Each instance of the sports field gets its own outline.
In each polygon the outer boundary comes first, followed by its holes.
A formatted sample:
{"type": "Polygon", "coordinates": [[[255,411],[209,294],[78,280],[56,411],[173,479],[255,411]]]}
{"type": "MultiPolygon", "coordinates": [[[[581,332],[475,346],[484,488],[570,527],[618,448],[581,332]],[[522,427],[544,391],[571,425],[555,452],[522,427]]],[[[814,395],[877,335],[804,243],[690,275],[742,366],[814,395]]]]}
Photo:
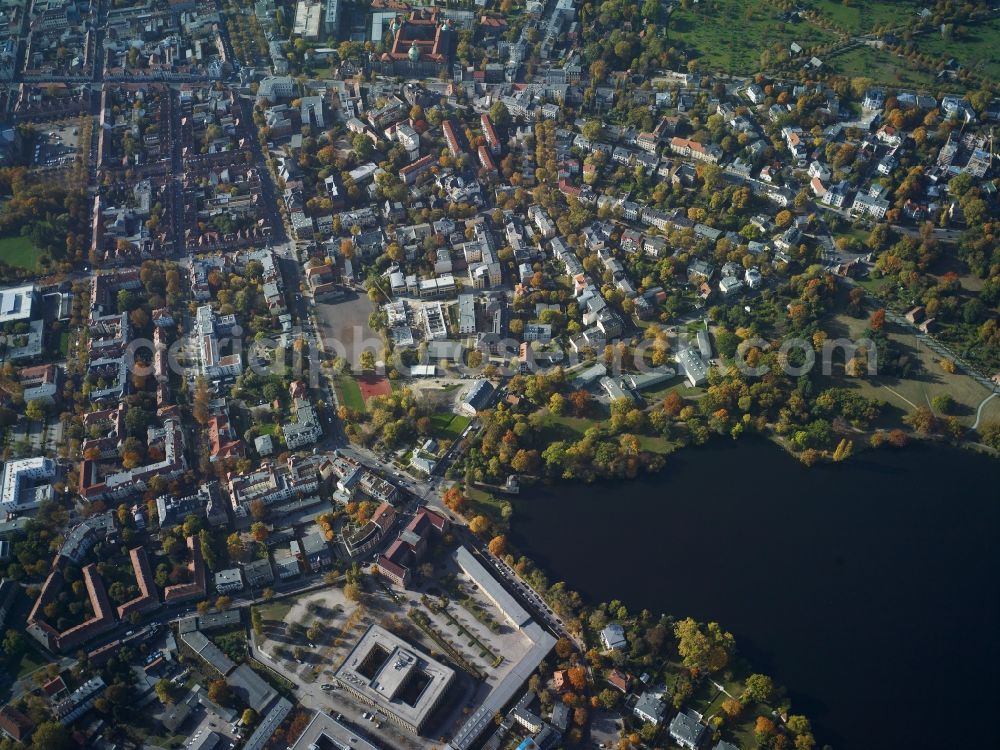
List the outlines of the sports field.
{"type": "Polygon", "coordinates": [[[390,382],[386,377],[377,375],[373,373],[366,372],[358,378],[358,384],[361,396],[365,403],[373,396],[381,396],[390,395],[392,391],[390,382]]]}
{"type": "Polygon", "coordinates": [[[0,238],[0,261],[9,265],[31,270],[35,270],[38,266],[42,253],[35,248],[29,238],[18,235],[0,238]]]}
{"type": "Polygon", "coordinates": [[[365,402],[358,382],[350,375],[345,374],[338,377],[336,381],[336,389],[341,404],[351,410],[355,411],[364,412],[366,408],[365,402]]]}

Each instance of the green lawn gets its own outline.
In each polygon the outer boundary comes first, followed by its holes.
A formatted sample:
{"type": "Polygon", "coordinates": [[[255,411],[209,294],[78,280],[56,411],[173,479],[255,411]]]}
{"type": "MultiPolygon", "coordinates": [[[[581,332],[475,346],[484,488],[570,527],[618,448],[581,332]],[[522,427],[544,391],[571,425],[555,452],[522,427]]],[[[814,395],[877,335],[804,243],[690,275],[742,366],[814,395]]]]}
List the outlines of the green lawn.
{"type": "Polygon", "coordinates": [[[357,381],[349,375],[343,374],[337,378],[336,384],[338,394],[343,405],[352,410],[362,412],[366,411],[366,406],[357,381]]]}
{"type": "Polygon", "coordinates": [[[46,665],[49,661],[43,657],[29,644],[25,649],[18,666],[16,674],[17,678],[23,677],[46,665]]]}
{"type": "Polygon", "coordinates": [[[691,388],[684,379],[664,387],[656,389],[650,389],[642,392],[643,397],[645,398],[648,404],[654,404],[664,399],[668,393],[675,391],[681,396],[687,399],[701,397],[706,392],[701,388],[691,388]]]}
{"type": "Polygon", "coordinates": [[[716,0],[715,2],[692,5],[686,9],[677,7],[670,17],[668,33],[671,42],[681,42],[692,48],[703,67],[735,73],[755,73],[761,69],[761,52],[769,49],[771,62],[776,62],[779,54],[787,53],[793,41],[804,48],[830,43],[837,39],[836,35],[807,22],[787,23],[779,20],[780,9],[762,0],[716,0]]]}
{"type": "MultiPolygon", "coordinates": [[[[547,412],[545,420],[546,437],[548,442],[559,441],[576,442],[583,438],[585,432],[592,426],[606,428],[608,420],[602,420],[583,418],[563,415],[558,417],[547,412]]],[[[659,435],[637,435],[641,450],[660,454],[670,454],[675,448],[674,444],[659,435]]]]}
{"type": "MultiPolygon", "coordinates": [[[[975,420],[975,412],[979,404],[990,393],[987,389],[960,371],[955,373],[946,373],[939,365],[941,357],[919,340],[911,330],[889,323],[885,330],[899,350],[909,355],[918,365],[911,377],[903,378],[890,376],[880,377],[851,378],[844,375],[841,360],[835,357],[831,376],[821,376],[817,382],[821,388],[842,387],[853,390],[863,396],[887,402],[882,416],[876,423],[877,427],[891,428],[899,426],[902,416],[914,412],[918,407],[929,406],[935,396],[947,394],[951,396],[957,404],[955,415],[963,426],[971,426],[975,420]]],[[[833,316],[823,323],[828,334],[843,335],[856,339],[861,338],[868,318],[854,318],[842,313],[833,316]]],[[[990,405],[999,400],[993,399],[990,405]]]]}
{"type": "Polygon", "coordinates": [[[550,441],[579,441],[589,427],[599,425],[601,421],[585,418],[562,415],[556,416],[549,412],[545,418],[545,427],[550,441]]]}
{"type": "Polygon", "coordinates": [[[829,19],[840,28],[853,35],[870,32],[874,27],[888,25],[895,27],[910,22],[914,18],[915,6],[877,0],[850,0],[849,4],[840,0],[814,0],[810,5],[818,14],[829,19]]]}
{"type": "Polygon", "coordinates": [[[275,423],[263,423],[256,426],[260,433],[269,435],[273,437],[277,437],[282,433],[279,425],[275,423]]]}
{"type": "Polygon", "coordinates": [[[497,528],[507,528],[508,522],[502,515],[502,508],[506,500],[476,487],[469,487],[466,492],[474,511],[469,515],[485,515],[497,528]]]}
{"type": "Polygon", "coordinates": [[[9,265],[31,270],[36,270],[42,253],[36,249],[28,238],[18,235],[0,238],[0,261],[9,265]]]}
{"type": "Polygon", "coordinates": [[[69,347],[69,332],[65,331],[60,333],[59,344],[59,348],[60,354],[64,357],[68,355],[69,347]]]}
{"type": "Polygon", "coordinates": [[[824,61],[831,72],[851,78],[858,77],[869,77],[877,83],[895,87],[914,88],[924,91],[936,91],[945,87],[930,73],[914,69],[908,61],[890,53],[868,47],[863,47],[851,50],[841,55],[828,57],[824,61]]]}
{"type": "Polygon", "coordinates": [[[444,438],[453,440],[458,438],[472,420],[466,416],[447,413],[437,413],[430,417],[432,425],[433,435],[439,438],[444,438]]]}
{"type": "Polygon", "coordinates": [[[954,57],[965,67],[979,75],[985,75],[994,79],[1000,78],[1000,20],[995,19],[987,22],[963,27],[965,33],[954,35],[950,40],[945,38],[938,32],[932,32],[915,38],[916,46],[920,52],[945,58],[954,57]]]}
{"type": "Polygon", "coordinates": [[[260,611],[262,619],[266,622],[270,621],[283,622],[292,607],[292,602],[285,600],[281,601],[274,601],[259,605],[257,608],[260,611]]]}

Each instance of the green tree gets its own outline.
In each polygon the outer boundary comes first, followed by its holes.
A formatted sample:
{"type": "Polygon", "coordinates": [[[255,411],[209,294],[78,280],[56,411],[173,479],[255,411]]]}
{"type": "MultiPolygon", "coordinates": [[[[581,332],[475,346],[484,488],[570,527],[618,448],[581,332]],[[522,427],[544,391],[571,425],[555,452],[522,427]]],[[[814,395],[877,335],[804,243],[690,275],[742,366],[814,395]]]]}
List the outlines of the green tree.
{"type": "Polygon", "coordinates": [[[956,404],[954,399],[948,394],[940,394],[933,397],[931,402],[934,410],[942,414],[952,414],[956,404]]]}
{"type": "Polygon", "coordinates": [[[242,561],[246,558],[247,552],[246,547],[239,533],[234,532],[228,536],[226,541],[228,554],[231,560],[238,561],[242,561]]]}
{"type": "Polygon", "coordinates": [[[746,680],[744,694],[751,699],[757,702],[766,703],[771,699],[773,692],[773,681],[769,676],[757,673],[749,676],[746,680]]]}
{"type": "Polygon", "coordinates": [[[497,100],[491,107],[489,111],[490,117],[494,124],[500,127],[507,127],[511,120],[510,114],[504,102],[497,100]]]}
{"type": "Polygon", "coordinates": [[[5,634],[2,644],[3,650],[7,657],[12,660],[19,656],[23,651],[25,647],[25,642],[23,636],[17,631],[12,629],[8,629],[5,634]]]}
{"type": "Polygon", "coordinates": [[[205,529],[201,529],[198,534],[200,550],[205,564],[209,569],[214,571],[216,569],[217,561],[209,532],[205,529]]]}
{"type": "Polygon", "coordinates": [[[31,400],[26,404],[25,414],[28,419],[32,421],[40,421],[44,420],[47,414],[47,405],[43,402],[39,400],[31,400]]]}
{"type": "Polygon", "coordinates": [[[717,623],[709,623],[704,630],[691,617],[679,622],[675,625],[675,635],[678,640],[678,651],[686,667],[703,671],[714,672],[726,666],[736,643],[731,634],[722,631],[717,623]]]}
{"type": "Polygon", "coordinates": [[[362,370],[374,370],[376,365],[375,353],[369,349],[362,352],[360,359],[360,365],[362,370]]]}
{"type": "Polygon", "coordinates": [[[200,539],[200,533],[203,528],[202,520],[196,515],[190,514],[185,517],[182,528],[185,537],[189,537],[198,534],[200,539]]]}
{"type": "Polygon", "coordinates": [[[162,704],[170,704],[174,702],[174,696],[173,685],[168,679],[160,679],[155,685],[154,689],[162,704]]]}
{"type": "Polygon", "coordinates": [[[268,532],[268,528],[263,522],[254,522],[251,526],[251,535],[255,541],[262,543],[267,540],[268,532]]]}
{"type": "Polygon", "coordinates": [[[68,728],[57,721],[49,721],[38,725],[32,737],[31,746],[33,750],[69,750],[74,744],[71,739],[68,728]]]}

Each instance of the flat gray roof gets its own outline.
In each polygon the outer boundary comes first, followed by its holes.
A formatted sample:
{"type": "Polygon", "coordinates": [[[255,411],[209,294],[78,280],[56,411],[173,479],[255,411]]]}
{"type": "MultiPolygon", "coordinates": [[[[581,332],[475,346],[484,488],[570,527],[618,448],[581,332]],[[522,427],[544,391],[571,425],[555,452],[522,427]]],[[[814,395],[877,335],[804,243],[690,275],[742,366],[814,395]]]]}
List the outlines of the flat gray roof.
{"type": "Polygon", "coordinates": [[[320,740],[324,738],[330,742],[329,748],[335,747],[341,750],[379,750],[377,747],[352,731],[346,726],[327,714],[319,711],[313,718],[290,750],[307,750],[320,744],[320,740]]]}
{"type": "Polygon", "coordinates": [[[495,715],[506,706],[555,645],[556,639],[535,622],[531,622],[521,630],[531,639],[532,645],[528,652],[500,682],[457,732],[448,746],[453,750],[468,750],[478,739],[487,726],[493,723],[495,715]]]}
{"type": "Polygon", "coordinates": [[[236,667],[227,677],[227,682],[234,691],[243,699],[244,703],[259,712],[267,710],[277,697],[277,692],[259,675],[248,665],[244,663],[236,667]]]}
{"type": "Polygon", "coordinates": [[[249,737],[244,745],[242,750],[262,750],[273,735],[276,730],[292,710],[293,705],[287,698],[281,698],[269,712],[263,718],[254,733],[249,737]]]}
{"type": "Polygon", "coordinates": [[[520,629],[531,621],[531,616],[501,584],[492,573],[485,568],[473,554],[463,545],[459,547],[453,554],[453,558],[463,572],[473,580],[480,588],[496,605],[513,625],[520,629]]]}
{"type": "Polygon", "coordinates": [[[451,683],[455,675],[454,670],[419,650],[380,626],[371,625],[336,672],[336,677],[369,699],[378,707],[398,717],[413,726],[421,725],[451,683]],[[418,671],[428,678],[428,682],[410,703],[399,695],[418,671]],[[375,648],[381,649],[385,655],[381,665],[365,664],[375,648]],[[361,672],[375,669],[370,678],[361,672]]]}

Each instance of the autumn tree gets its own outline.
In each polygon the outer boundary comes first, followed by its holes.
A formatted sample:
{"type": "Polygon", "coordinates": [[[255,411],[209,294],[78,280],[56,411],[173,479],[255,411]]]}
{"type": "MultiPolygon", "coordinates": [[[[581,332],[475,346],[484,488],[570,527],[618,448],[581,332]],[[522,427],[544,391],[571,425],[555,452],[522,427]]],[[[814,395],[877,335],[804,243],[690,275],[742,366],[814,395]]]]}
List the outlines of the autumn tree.
{"type": "Polygon", "coordinates": [[[869,326],[872,331],[880,331],[883,327],[885,323],[886,311],[884,308],[879,308],[872,313],[869,322],[869,326]]]}
{"type": "Polygon", "coordinates": [[[254,540],[260,543],[265,542],[268,536],[268,528],[263,522],[254,522],[251,526],[251,534],[254,540]]]}
{"type": "Polygon", "coordinates": [[[665,397],[662,404],[664,412],[669,416],[673,418],[677,417],[686,404],[684,399],[680,394],[675,391],[670,391],[665,397]]]}
{"type": "Polygon", "coordinates": [[[192,414],[195,420],[202,426],[206,425],[209,419],[209,402],[210,398],[208,382],[202,375],[196,379],[195,390],[192,401],[192,414]]]}
{"type": "Polygon", "coordinates": [[[756,741],[758,745],[763,747],[768,746],[771,737],[775,735],[776,729],[774,722],[769,718],[765,716],[758,716],[756,720],[754,729],[756,741]]]}
{"type": "Polygon", "coordinates": [[[469,501],[463,494],[457,485],[452,485],[442,494],[442,500],[445,506],[454,512],[464,515],[469,508],[469,501]]]}
{"type": "Polygon", "coordinates": [[[250,510],[252,518],[256,521],[261,521],[267,518],[269,512],[265,503],[262,500],[259,499],[251,501],[250,505],[250,510]]]}
{"type": "Polygon", "coordinates": [[[345,584],[343,591],[345,596],[349,601],[356,602],[360,600],[361,596],[361,590],[357,583],[351,582],[345,584]]]}
{"type": "Polygon", "coordinates": [[[210,682],[208,686],[208,697],[214,702],[221,705],[227,704],[231,698],[231,691],[225,679],[220,678],[210,682]]]}
{"type": "Polygon", "coordinates": [[[505,555],[507,550],[506,543],[506,537],[503,535],[499,535],[491,539],[488,546],[489,552],[493,555],[499,557],[505,555]]]}
{"type": "Polygon", "coordinates": [[[537,450],[529,450],[519,449],[511,460],[511,468],[518,473],[532,474],[537,471],[540,461],[540,457],[537,450]]]}
{"type": "Polygon", "coordinates": [[[846,460],[853,453],[853,442],[848,438],[843,438],[838,444],[833,454],[833,460],[836,462],[840,462],[846,460]]]}
{"type": "Polygon", "coordinates": [[[578,389],[569,394],[569,401],[573,411],[576,416],[585,416],[589,409],[591,401],[591,396],[589,392],[583,389],[578,389]]]}
{"type": "Polygon", "coordinates": [[[567,670],[567,676],[570,684],[576,691],[581,691],[585,688],[587,683],[586,676],[586,670],[582,667],[577,666],[567,670]]]}
{"type": "Polygon", "coordinates": [[[572,656],[575,650],[572,641],[565,637],[558,639],[555,645],[555,652],[559,658],[565,660],[572,656]]]}
{"type": "Polygon", "coordinates": [[[731,718],[735,718],[739,716],[743,709],[743,705],[739,701],[732,698],[726,698],[723,702],[721,707],[724,713],[731,718]]]}
{"type": "Polygon", "coordinates": [[[226,540],[227,550],[230,558],[235,561],[243,561],[247,553],[246,547],[239,533],[234,531],[226,540]]]}
{"type": "Polygon", "coordinates": [[[475,535],[481,535],[487,532],[490,526],[489,521],[484,515],[478,515],[469,520],[469,528],[475,535]]]}
{"type": "Polygon", "coordinates": [[[918,434],[925,435],[930,435],[937,431],[938,427],[938,420],[930,408],[926,407],[918,407],[914,413],[904,416],[903,421],[914,429],[918,434]]]}

